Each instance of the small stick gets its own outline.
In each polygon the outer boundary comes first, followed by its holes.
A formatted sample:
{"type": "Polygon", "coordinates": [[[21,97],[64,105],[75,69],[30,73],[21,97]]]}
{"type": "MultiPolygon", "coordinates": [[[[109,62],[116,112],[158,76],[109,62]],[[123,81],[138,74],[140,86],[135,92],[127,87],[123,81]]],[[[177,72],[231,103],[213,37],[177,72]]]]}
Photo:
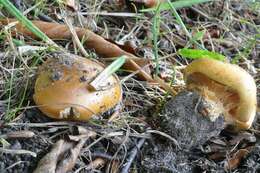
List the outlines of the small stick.
{"type": "Polygon", "coordinates": [[[14,131],[16,132],[11,132],[6,134],[0,135],[0,138],[8,139],[13,138],[32,138],[35,134],[34,132],[30,131],[14,131]]]}
{"type": "Polygon", "coordinates": [[[129,170],[132,164],[132,163],[134,160],[138,152],[141,148],[143,145],[145,141],[145,138],[143,138],[139,140],[136,146],[137,147],[135,147],[131,150],[129,158],[128,157],[127,162],[123,168],[122,167],[121,173],[129,173],[129,170]]]}
{"type": "Polygon", "coordinates": [[[34,152],[26,150],[21,150],[23,149],[18,150],[14,150],[10,149],[0,148],[0,153],[3,152],[1,153],[16,154],[20,155],[27,154],[28,154],[34,157],[37,157],[37,154],[34,152]]]}
{"type": "Polygon", "coordinates": [[[181,148],[178,142],[178,141],[169,135],[163,132],[156,130],[147,130],[148,133],[152,133],[160,135],[167,138],[171,140],[175,145],[176,147],[177,145],[178,149],[182,149],[181,148]]]}

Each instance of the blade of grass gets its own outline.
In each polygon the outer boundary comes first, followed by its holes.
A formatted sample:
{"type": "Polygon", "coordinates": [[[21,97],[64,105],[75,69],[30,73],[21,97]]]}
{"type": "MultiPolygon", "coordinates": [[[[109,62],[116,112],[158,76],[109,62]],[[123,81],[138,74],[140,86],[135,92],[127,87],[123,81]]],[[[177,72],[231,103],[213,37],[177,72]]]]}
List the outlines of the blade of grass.
{"type": "MultiPolygon", "coordinates": [[[[178,0],[180,1],[171,2],[172,5],[177,9],[183,8],[186,7],[190,7],[190,6],[202,3],[213,1],[214,0],[178,0]]],[[[167,10],[171,9],[170,4],[169,6],[168,2],[163,2],[165,3],[161,3],[160,10],[160,11],[167,10]]],[[[156,11],[157,9],[157,7],[152,7],[154,8],[151,8],[140,10],[142,12],[149,12],[156,11]]]]}
{"type": "Polygon", "coordinates": [[[0,2],[8,11],[10,13],[20,22],[28,29],[32,32],[38,37],[49,44],[54,45],[52,46],[59,47],[49,38],[40,30],[29,20],[8,0],[0,0],[0,2]]]}
{"type": "Polygon", "coordinates": [[[169,4],[170,8],[174,15],[177,21],[181,26],[185,32],[188,37],[191,38],[192,37],[188,30],[187,29],[181,18],[173,5],[170,1],[171,0],[167,0],[168,2],[168,6],[169,4]]]}
{"type": "Polygon", "coordinates": [[[182,48],[184,49],[180,49],[178,52],[181,56],[192,59],[207,58],[214,59],[222,61],[225,61],[226,60],[225,56],[222,55],[214,52],[206,51],[208,50],[202,50],[192,49],[182,48]]]}
{"type": "Polygon", "coordinates": [[[120,57],[114,61],[99,74],[90,84],[93,88],[93,89],[98,90],[100,85],[103,82],[110,76],[115,72],[124,64],[126,60],[126,56],[122,56],[120,57]]]}
{"type": "Polygon", "coordinates": [[[152,32],[153,34],[153,52],[155,57],[154,57],[155,59],[154,60],[156,65],[155,74],[158,75],[159,73],[159,63],[158,50],[158,46],[157,41],[158,43],[158,37],[160,26],[160,9],[159,11],[160,5],[159,6],[158,4],[157,9],[153,18],[152,32]]]}
{"type": "Polygon", "coordinates": [[[171,0],[167,0],[171,10],[177,21],[181,26],[183,29],[185,33],[188,37],[192,43],[196,44],[200,49],[205,49],[204,47],[195,40],[189,32],[182,20],[180,16],[176,10],[175,8],[170,1],[171,0]]]}

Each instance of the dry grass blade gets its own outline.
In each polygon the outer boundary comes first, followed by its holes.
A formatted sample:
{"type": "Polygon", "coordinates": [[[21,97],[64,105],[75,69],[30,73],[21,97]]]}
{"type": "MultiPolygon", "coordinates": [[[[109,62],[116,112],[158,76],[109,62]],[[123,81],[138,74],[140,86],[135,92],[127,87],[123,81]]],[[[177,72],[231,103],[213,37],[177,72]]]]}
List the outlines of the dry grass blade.
{"type": "MultiPolygon", "coordinates": [[[[139,71],[138,75],[143,79],[149,81],[154,81],[150,75],[150,70],[147,68],[142,70],[142,66],[147,65],[147,60],[142,59],[137,57],[132,54],[125,51],[116,45],[106,40],[102,37],[89,30],[82,28],[75,27],[74,29],[79,39],[85,40],[84,44],[87,48],[95,50],[97,54],[98,54],[104,57],[119,57],[125,54],[128,58],[125,64],[125,66],[128,70],[139,71]]],[[[32,23],[51,39],[71,39],[73,35],[72,34],[68,26],[60,24],[40,21],[32,21],[32,23]]],[[[23,33],[24,36],[28,36],[37,39],[37,36],[27,29],[19,22],[15,27],[18,32],[23,33]]],[[[16,21],[13,19],[0,19],[0,25],[6,25],[11,22],[16,21]]]]}
{"type": "Polygon", "coordinates": [[[33,157],[37,157],[37,154],[34,152],[26,150],[21,150],[23,149],[18,150],[14,150],[10,149],[0,148],[0,153],[13,154],[23,155],[27,154],[32,156],[33,157]]]}
{"type": "Polygon", "coordinates": [[[15,132],[10,132],[6,134],[0,135],[0,138],[8,139],[13,138],[11,139],[24,138],[32,138],[35,134],[34,132],[30,131],[13,131],[15,132]]]}

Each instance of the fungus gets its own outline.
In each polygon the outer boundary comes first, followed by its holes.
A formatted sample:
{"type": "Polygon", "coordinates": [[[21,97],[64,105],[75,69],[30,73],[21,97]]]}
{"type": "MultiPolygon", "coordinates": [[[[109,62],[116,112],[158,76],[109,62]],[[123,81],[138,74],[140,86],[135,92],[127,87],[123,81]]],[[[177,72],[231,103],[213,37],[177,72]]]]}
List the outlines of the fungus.
{"type": "Polygon", "coordinates": [[[159,3],[161,2],[157,0],[144,0],[144,4],[148,7],[151,8],[157,6],[158,2],[159,3]]]}
{"type": "Polygon", "coordinates": [[[255,116],[256,112],[256,85],[254,79],[243,69],[236,65],[230,64],[215,60],[211,59],[202,58],[194,61],[186,67],[185,72],[185,76],[188,89],[194,90],[199,92],[202,97],[211,105],[211,110],[205,110],[206,114],[212,116],[209,118],[213,120],[216,118],[215,115],[219,115],[223,112],[226,122],[233,125],[239,129],[246,129],[250,128],[255,116]]]}
{"type": "Polygon", "coordinates": [[[119,80],[116,75],[112,75],[100,84],[100,89],[94,90],[90,84],[100,72],[104,70],[104,66],[100,63],[72,55],[64,55],[54,58],[48,60],[40,67],[39,74],[36,80],[35,87],[35,92],[33,97],[35,102],[43,113],[52,118],[59,119],[82,120],[89,120],[93,115],[97,115],[106,111],[112,108],[121,101],[122,95],[122,89],[119,80]]]}

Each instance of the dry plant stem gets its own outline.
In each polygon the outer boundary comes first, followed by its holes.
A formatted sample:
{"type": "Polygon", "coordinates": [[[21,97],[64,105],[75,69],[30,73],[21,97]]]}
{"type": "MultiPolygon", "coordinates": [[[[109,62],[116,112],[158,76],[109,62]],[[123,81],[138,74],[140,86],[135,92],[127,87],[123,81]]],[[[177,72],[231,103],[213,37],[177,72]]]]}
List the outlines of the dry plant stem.
{"type": "Polygon", "coordinates": [[[143,145],[145,141],[145,138],[143,138],[139,140],[136,147],[131,150],[129,158],[127,159],[127,163],[125,165],[122,169],[121,173],[128,173],[133,161],[134,161],[135,158],[138,152],[139,150],[140,152],[140,150],[143,145]]]}
{"type": "Polygon", "coordinates": [[[86,57],[87,57],[89,56],[87,52],[84,48],[80,41],[80,40],[77,35],[77,34],[74,29],[74,28],[71,23],[66,17],[65,20],[65,21],[72,35],[72,37],[74,41],[78,47],[81,53],[86,57]]]}
{"type": "MultiPolygon", "coordinates": [[[[138,74],[143,80],[152,81],[153,81],[152,77],[150,76],[149,72],[147,72],[139,66],[143,66],[147,61],[137,57],[132,54],[125,51],[120,48],[116,45],[106,40],[102,37],[89,30],[83,28],[75,27],[74,29],[79,39],[85,39],[84,45],[88,48],[96,51],[96,53],[104,57],[118,57],[124,55],[126,55],[128,58],[125,64],[125,68],[135,71],[140,70],[138,74]]],[[[72,34],[68,26],[60,24],[46,22],[40,21],[32,21],[35,26],[37,27],[50,38],[53,39],[70,39],[72,38],[72,34]]],[[[37,37],[20,23],[18,23],[15,27],[17,31],[21,33],[26,36],[29,36],[36,39],[37,37]]],[[[11,19],[6,19],[4,20],[0,20],[0,21],[2,25],[6,25],[9,23],[16,21],[17,20],[11,19]]]]}
{"type": "Polygon", "coordinates": [[[37,157],[37,154],[34,152],[26,150],[21,150],[23,149],[19,150],[14,150],[10,149],[0,148],[0,153],[14,154],[23,155],[27,154],[33,156],[33,157],[37,157]]]}
{"type": "Polygon", "coordinates": [[[13,139],[20,138],[32,138],[35,134],[34,132],[30,131],[14,131],[16,132],[11,132],[6,134],[0,135],[0,138],[8,139],[15,138],[13,139]]]}

